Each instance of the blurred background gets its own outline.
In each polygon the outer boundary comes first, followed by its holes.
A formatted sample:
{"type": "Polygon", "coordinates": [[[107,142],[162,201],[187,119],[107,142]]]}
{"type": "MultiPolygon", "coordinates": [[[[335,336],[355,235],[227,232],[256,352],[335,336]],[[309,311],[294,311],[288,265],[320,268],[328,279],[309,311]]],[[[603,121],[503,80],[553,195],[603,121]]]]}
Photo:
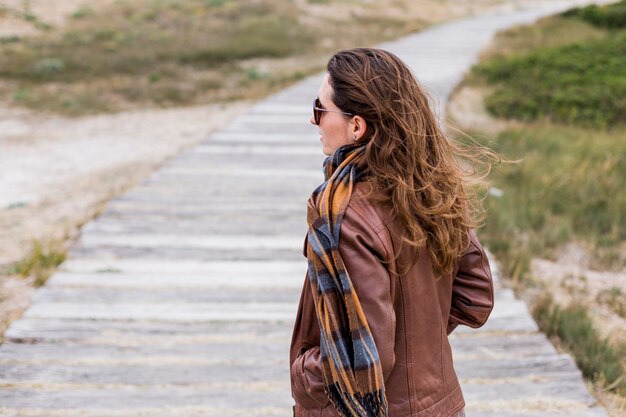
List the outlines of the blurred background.
{"type": "MultiPolygon", "coordinates": [[[[376,45],[448,21],[492,11],[508,11],[552,3],[538,0],[253,0],[98,0],[0,0],[0,331],[23,313],[34,293],[65,258],[81,227],[99,214],[108,200],[130,189],[169,158],[198,143],[248,109],[256,101],[322,70],[330,54],[342,48],[376,45]]],[[[447,105],[448,135],[464,142],[463,132],[517,163],[495,166],[484,194],[487,216],[480,236],[499,261],[508,284],[531,306],[535,319],[558,347],[572,353],[593,391],[613,417],[626,413],[626,59],[626,1],[603,1],[594,6],[580,7],[499,33],[455,90],[447,105]]]]}

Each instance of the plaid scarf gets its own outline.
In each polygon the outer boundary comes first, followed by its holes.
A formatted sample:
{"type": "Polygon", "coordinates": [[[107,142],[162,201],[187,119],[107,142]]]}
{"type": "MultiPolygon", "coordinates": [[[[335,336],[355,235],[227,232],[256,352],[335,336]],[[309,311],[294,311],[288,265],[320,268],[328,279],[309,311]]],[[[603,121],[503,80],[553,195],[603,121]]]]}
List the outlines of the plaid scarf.
{"type": "Polygon", "coordinates": [[[347,417],[372,417],[387,416],[387,401],[385,396],[383,374],[377,349],[359,300],[339,252],[340,228],[353,188],[359,176],[355,165],[366,149],[361,144],[340,146],[324,163],[325,181],[313,193],[307,204],[307,219],[309,228],[307,253],[309,278],[320,328],[320,346],[322,370],[326,393],[340,414],[347,417]]]}

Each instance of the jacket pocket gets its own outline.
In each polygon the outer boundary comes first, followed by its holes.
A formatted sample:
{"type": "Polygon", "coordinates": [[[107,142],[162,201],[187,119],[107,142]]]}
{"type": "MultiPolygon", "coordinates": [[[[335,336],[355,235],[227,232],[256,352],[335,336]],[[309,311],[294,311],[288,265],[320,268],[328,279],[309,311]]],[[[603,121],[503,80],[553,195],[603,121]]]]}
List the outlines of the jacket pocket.
{"type": "Polygon", "coordinates": [[[307,410],[314,410],[323,408],[329,405],[330,401],[324,389],[325,385],[321,372],[321,362],[320,358],[319,347],[315,346],[310,348],[302,347],[290,370],[291,375],[292,395],[296,403],[307,410]]]}

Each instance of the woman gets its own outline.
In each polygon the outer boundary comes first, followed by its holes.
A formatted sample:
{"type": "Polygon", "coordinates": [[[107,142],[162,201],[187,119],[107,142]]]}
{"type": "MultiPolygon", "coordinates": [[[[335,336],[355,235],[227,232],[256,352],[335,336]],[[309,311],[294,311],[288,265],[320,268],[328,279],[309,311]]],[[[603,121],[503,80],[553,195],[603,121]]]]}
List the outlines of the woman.
{"type": "Polygon", "coordinates": [[[493,286],[487,258],[472,229],[475,225],[470,217],[472,200],[466,190],[466,175],[455,158],[464,152],[446,139],[428,105],[427,95],[404,63],[394,55],[383,50],[360,48],[338,52],[330,60],[315,103],[311,122],[319,127],[324,154],[329,155],[324,164],[326,180],[309,199],[307,217],[309,227],[304,252],[309,264],[293,334],[290,355],[292,392],[295,416],[338,416],[447,417],[464,415],[464,400],[454,368],[447,336],[459,323],[478,328],[485,323],[493,307],[493,286]]]}

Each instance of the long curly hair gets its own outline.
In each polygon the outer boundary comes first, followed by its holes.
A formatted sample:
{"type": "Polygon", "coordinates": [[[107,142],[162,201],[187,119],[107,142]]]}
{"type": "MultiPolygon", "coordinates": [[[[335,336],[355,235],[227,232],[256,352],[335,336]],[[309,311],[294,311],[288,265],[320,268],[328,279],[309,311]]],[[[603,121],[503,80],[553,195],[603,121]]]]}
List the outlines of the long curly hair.
{"type": "MultiPolygon", "coordinates": [[[[326,65],[330,84],[334,89],[333,101],[340,110],[363,117],[368,125],[365,134],[360,140],[365,142],[366,149],[360,164],[372,186],[370,196],[392,207],[393,216],[403,227],[401,241],[416,248],[426,245],[435,272],[439,277],[452,272],[460,257],[469,246],[469,229],[477,227],[483,216],[477,194],[469,189],[469,182],[478,178],[471,162],[483,161],[483,156],[498,158],[496,154],[477,145],[461,146],[447,138],[429,105],[430,96],[418,82],[406,64],[390,52],[373,48],[358,48],[337,52],[326,65]]],[[[417,250],[414,250],[413,265],[417,260],[417,250]]],[[[403,273],[412,266],[408,265],[403,273]]]]}

